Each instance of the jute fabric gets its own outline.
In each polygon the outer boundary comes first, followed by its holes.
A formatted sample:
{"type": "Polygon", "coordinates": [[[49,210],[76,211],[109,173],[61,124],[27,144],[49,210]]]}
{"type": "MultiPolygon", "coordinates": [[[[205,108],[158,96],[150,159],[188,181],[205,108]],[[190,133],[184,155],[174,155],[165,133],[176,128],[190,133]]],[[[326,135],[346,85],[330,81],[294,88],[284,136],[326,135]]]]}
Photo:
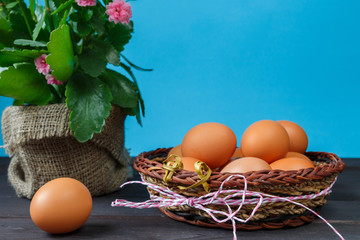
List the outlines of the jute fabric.
{"type": "Polygon", "coordinates": [[[41,186],[50,180],[61,177],[72,177],[85,184],[93,196],[97,196],[112,192],[118,189],[121,183],[127,179],[127,168],[130,157],[124,146],[124,123],[126,116],[121,108],[113,106],[110,115],[106,120],[102,132],[94,135],[93,139],[83,143],[78,142],[74,137],[69,125],[69,119],[70,113],[65,104],[53,104],[46,106],[11,106],[6,108],[2,115],[2,133],[6,152],[11,158],[8,170],[8,179],[19,197],[25,197],[30,199],[41,186]]]}

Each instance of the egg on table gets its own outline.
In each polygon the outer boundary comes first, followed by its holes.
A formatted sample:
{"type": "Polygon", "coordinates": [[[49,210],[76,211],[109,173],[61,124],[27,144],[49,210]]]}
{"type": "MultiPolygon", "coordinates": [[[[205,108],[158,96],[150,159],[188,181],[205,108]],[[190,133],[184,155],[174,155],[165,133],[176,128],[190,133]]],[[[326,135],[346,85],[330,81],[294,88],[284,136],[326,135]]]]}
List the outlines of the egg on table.
{"type": "Polygon", "coordinates": [[[30,215],[32,220],[38,227],[44,231],[55,234],[62,234],[71,232],[79,228],[83,225],[90,215],[92,210],[92,198],[90,193],[86,186],[78,180],[71,178],[57,178],[46,183],[36,192],[31,201],[30,208],[30,215]]]}

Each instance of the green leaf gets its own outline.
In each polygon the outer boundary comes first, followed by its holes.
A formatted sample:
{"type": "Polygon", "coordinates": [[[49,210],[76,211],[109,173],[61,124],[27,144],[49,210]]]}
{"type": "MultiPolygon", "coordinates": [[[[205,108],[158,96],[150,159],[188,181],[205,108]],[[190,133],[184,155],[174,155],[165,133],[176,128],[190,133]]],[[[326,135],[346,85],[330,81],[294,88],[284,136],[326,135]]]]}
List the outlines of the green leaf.
{"type": "Polygon", "coordinates": [[[60,0],[56,1],[52,0],[48,0],[50,11],[51,12],[47,11],[48,18],[51,24],[51,30],[54,29],[58,28],[60,26],[59,23],[59,18],[58,14],[52,15],[49,13],[56,11],[57,7],[58,7],[62,4],[64,0],[60,0]]]}
{"type": "Polygon", "coordinates": [[[14,39],[24,39],[29,38],[27,26],[24,20],[24,19],[20,13],[13,11],[11,11],[8,17],[9,17],[10,28],[12,29],[12,34],[14,39]]]}
{"type": "Polygon", "coordinates": [[[84,37],[90,34],[92,30],[91,25],[83,21],[78,21],[80,22],[73,22],[73,26],[74,32],[83,37],[84,37]]]}
{"type": "Polygon", "coordinates": [[[6,31],[10,30],[9,27],[9,25],[6,19],[0,18],[0,30],[5,30],[6,31]]]}
{"type": "Polygon", "coordinates": [[[121,107],[126,108],[135,108],[138,104],[139,99],[137,89],[133,82],[132,82],[127,78],[123,75],[115,71],[108,69],[107,69],[105,73],[102,75],[102,79],[110,88],[112,93],[113,99],[113,103],[121,107]]]}
{"type": "Polygon", "coordinates": [[[32,37],[33,41],[37,41],[36,40],[45,21],[46,9],[44,9],[43,12],[42,16],[41,14],[41,19],[37,22],[33,31],[33,33],[32,37]]]}
{"type": "Polygon", "coordinates": [[[36,1],[34,0],[29,0],[29,8],[31,15],[34,20],[36,20],[36,13],[35,15],[36,7],[36,1]]]}
{"type": "Polygon", "coordinates": [[[22,16],[26,25],[29,36],[30,38],[32,34],[32,29],[34,28],[35,24],[34,20],[32,18],[30,11],[24,1],[17,0],[17,1],[19,4],[19,8],[21,12],[21,16],[22,16]]]}
{"type": "Polygon", "coordinates": [[[87,23],[92,17],[94,13],[92,10],[87,8],[87,10],[86,8],[84,12],[83,10],[83,14],[82,14],[84,18],[84,19],[87,23]]]}
{"type": "Polygon", "coordinates": [[[0,5],[0,19],[6,19],[7,17],[7,12],[4,6],[0,5]]]}
{"type": "Polygon", "coordinates": [[[4,8],[1,4],[0,7],[0,19],[6,19],[7,17],[7,13],[5,12],[7,12],[5,8],[5,6],[4,8]]]}
{"type": "Polygon", "coordinates": [[[52,93],[52,96],[51,103],[65,103],[65,86],[63,85],[55,85],[55,84],[50,86],[50,89],[52,93]]]}
{"type": "MultiPolygon", "coordinates": [[[[53,15],[52,17],[49,11],[46,11],[45,16],[45,22],[44,29],[50,34],[53,29],[53,15]]],[[[38,19],[41,18],[41,14],[43,13],[43,7],[41,5],[37,4],[35,13],[38,19]]]]}
{"type": "Polygon", "coordinates": [[[92,45],[92,49],[83,49],[83,53],[79,56],[79,64],[80,66],[84,71],[86,73],[93,77],[97,77],[99,76],[105,71],[107,62],[106,57],[107,59],[107,54],[104,50],[107,46],[104,42],[99,40],[93,39],[92,45]]]}
{"type": "Polygon", "coordinates": [[[124,108],[125,113],[132,116],[136,116],[136,119],[139,125],[142,126],[142,122],[141,117],[140,108],[139,104],[134,108],[124,108]]]}
{"type": "MultiPolygon", "coordinates": [[[[142,123],[140,110],[140,106],[138,103],[137,107],[132,109],[135,114],[136,118],[137,121],[140,126],[143,126],[142,123]]],[[[144,115],[144,112],[143,113],[144,115]]]]}
{"type": "Polygon", "coordinates": [[[12,2],[6,5],[7,10],[8,9],[11,9],[15,7],[18,3],[19,2],[12,2]]]}
{"type": "Polygon", "coordinates": [[[98,76],[105,71],[106,66],[107,62],[108,62],[116,66],[120,66],[120,57],[119,53],[110,43],[95,39],[93,39],[91,44],[92,48],[85,49],[83,53],[79,57],[79,63],[83,70],[88,74],[94,77],[98,76]]]}
{"type": "Polygon", "coordinates": [[[83,49],[84,40],[83,38],[79,38],[81,39],[77,42],[75,42],[74,47],[75,52],[78,56],[79,55],[81,54],[83,49]]]}
{"type": "Polygon", "coordinates": [[[131,21],[129,25],[123,24],[109,24],[112,26],[109,31],[109,37],[108,39],[111,44],[120,52],[124,50],[124,46],[129,42],[132,36],[131,35],[132,31],[133,33],[133,26],[131,21]]]}
{"type": "Polygon", "coordinates": [[[66,24],[68,16],[69,16],[69,10],[66,10],[64,14],[63,15],[62,19],[60,21],[60,25],[62,25],[66,24]]]}
{"type": "Polygon", "coordinates": [[[53,5],[51,7],[54,12],[56,8],[57,8],[64,3],[64,0],[49,0],[49,5],[53,5]]]}
{"type": "Polygon", "coordinates": [[[0,18],[0,48],[2,48],[6,46],[11,46],[13,42],[11,35],[11,34],[8,23],[5,19],[0,18]]]}
{"type": "Polygon", "coordinates": [[[105,119],[110,115],[112,95],[109,87],[98,78],[93,78],[84,74],[77,72],[69,81],[66,87],[66,101],[67,107],[71,110],[70,119],[70,127],[73,132],[76,139],[80,142],[85,142],[91,139],[94,133],[100,133],[105,123],[105,119]]]}
{"type": "Polygon", "coordinates": [[[19,106],[24,105],[25,102],[22,100],[20,100],[14,99],[13,104],[13,106],[19,106]]]}
{"type": "Polygon", "coordinates": [[[145,69],[138,66],[134,64],[129,60],[122,54],[119,55],[132,67],[137,70],[142,71],[153,71],[153,69],[145,69]]]}
{"type": "Polygon", "coordinates": [[[52,75],[58,80],[63,82],[69,79],[73,73],[75,60],[74,61],[74,57],[70,35],[69,26],[67,25],[63,25],[53,31],[50,36],[50,40],[47,46],[50,53],[47,57],[46,61],[50,66],[51,69],[53,69],[52,75]]]}
{"type": "Polygon", "coordinates": [[[67,2],[61,4],[55,11],[50,14],[53,15],[54,15],[66,9],[67,10],[69,10],[71,6],[72,3],[74,3],[74,0],[70,0],[66,1],[67,2]]]}
{"type": "MultiPolygon", "coordinates": [[[[45,23],[43,26],[43,28],[46,32],[46,38],[42,39],[48,41],[51,30],[52,32],[52,28],[51,17],[49,11],[45,11],[45,16],[44,13],[44,7],[38,4],[36,4],[35,9],[35,13],[36,19],[40,19],[44,17],[44,21],[45,23]]],[[[40,34],[41,36],[41,33],[40,34]]]]}
{"type": "Polygon", "coordinates": [[[71,21],[75,21],[76,22],[81,20],[81,16],[80,16],[79,12],[74,12],[69,15],[71,16],[69,16],[71,21]]]}
{"type": "Polygon", "coordinates": [[[104,42],[103,43],[103,47],[102,45],[103,50],[105,53],[106,54],[106,58],[107,62],[116,66],[119,66],[120,64],[120,57],[119,53],[115,48],[115,47],[108,43],[104,42]]]}
{"type": "Polygon", "coordinates": [[[46,51],[40,50],[29,50],[27,49],[19,50],[11,48],[5,48],[0,51],[0,66],[6,67],[9,66],[13,65],[14,63],[25,62],[34,63],[34,59],[37,57],[41,56],[42,54],[46,53],[46,51]]]}
{"type": "Polygon", "coordinates": [[[25,39],[16,39],[14,42],[15,45],[25,46],[38,47],[45,47],[48,45],[44,42],[36,41],[25,39]]]}
{"type": "Polygon", "coordinates": [[[13,98],[30,104],[39,105],[44,105],[48,103],[51,99],[51,93],[49,88],[43,75],[39,74],[35,68],[34,64],[26,63],[20,63],[10,67],[0,73],[0,95],[13,98]]]}
{"type": "Polygon", "coordinates": [[[145,105],[143,99],[141,95],[140,89],[139,87],[136,79],[135,76],[131,70],[131,68],[123,63],[121,63],[121,67],[130,75],[134,82],[137,88],[139,96],[139,100],[141,109],[142,115],[145,116],[145,105]]]}
{"type": "Polygon", "coordinates": [[[104,22],[98,17],[93,17],[90,21],[91,24],[93,28],[100,36],[104,34],[105,33],[105,29],[104,22]]]}
{"type": "Polygon", "coordinates": [[[136,79],[134,74],[132,72],[130,67],[123,63],[121,63],[121,67],[130,75],[133,80],[138,92],[139,99],[139,103],[136,107],[129,110],[130,112],[131,113],[136,116],[137,122],[138,122],[140,126],[142,126],[141,115],[144,117],[145,115],[145,106],[143,98],[142,98],[140,90],[136,79]]]}

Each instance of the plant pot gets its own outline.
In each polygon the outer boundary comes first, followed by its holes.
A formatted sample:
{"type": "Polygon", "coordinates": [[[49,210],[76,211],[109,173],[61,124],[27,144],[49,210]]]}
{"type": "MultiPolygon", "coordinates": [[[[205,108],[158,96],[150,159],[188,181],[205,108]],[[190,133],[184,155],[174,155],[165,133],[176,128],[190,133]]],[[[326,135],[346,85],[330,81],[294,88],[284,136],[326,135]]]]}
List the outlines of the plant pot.
{"type": "Polygon", "coordinates": [[[93,196],[97,196],[112,192],[119,189],[120,184],[127,179],[127,168],[130,158],[124,147],[124,122],[126,115],[121,108],[113,106],[110,115],[106,120],[102,132],[94,135],[92,139],[84,143],[77,142],[69,126],[69,117],[70,113],[65,104],[53,104],[46,106],[12,106],[5,109],[2,116],[2,133],[6,152],[12,158],[8,170],[8,179],[19,197],[31,198],[42,185],[53,179],[61,177],[72,177],[85,184],[93,196]]]}

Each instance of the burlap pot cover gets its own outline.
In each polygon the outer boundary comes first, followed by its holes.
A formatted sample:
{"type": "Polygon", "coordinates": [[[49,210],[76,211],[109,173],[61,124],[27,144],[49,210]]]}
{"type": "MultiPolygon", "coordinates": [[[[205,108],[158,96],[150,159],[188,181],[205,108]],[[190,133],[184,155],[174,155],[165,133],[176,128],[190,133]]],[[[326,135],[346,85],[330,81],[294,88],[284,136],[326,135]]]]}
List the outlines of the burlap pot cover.
{"type": "Polygon", "coordinates": [[[69,117],[70,113],[65,104],[54,104],[46,106],[10,106],[5,109],[2,116],[2,133],[6,152],[12,158],[8,170],[8,178],[19,197],[31,198],[42,185],[51,180],[60,177],[73,177],[86,185],[93,196],[109,193],[119,189],[120,184],[127,179],[127,168],[130,157],[124,147],[124,121],[126,117],[121,108],[113,106],[110,115],[106,120],[102,132],[94,135],[93,139],[83,143],[78,142],[73,136],[73,132],[69,129],[69,117]]]}

